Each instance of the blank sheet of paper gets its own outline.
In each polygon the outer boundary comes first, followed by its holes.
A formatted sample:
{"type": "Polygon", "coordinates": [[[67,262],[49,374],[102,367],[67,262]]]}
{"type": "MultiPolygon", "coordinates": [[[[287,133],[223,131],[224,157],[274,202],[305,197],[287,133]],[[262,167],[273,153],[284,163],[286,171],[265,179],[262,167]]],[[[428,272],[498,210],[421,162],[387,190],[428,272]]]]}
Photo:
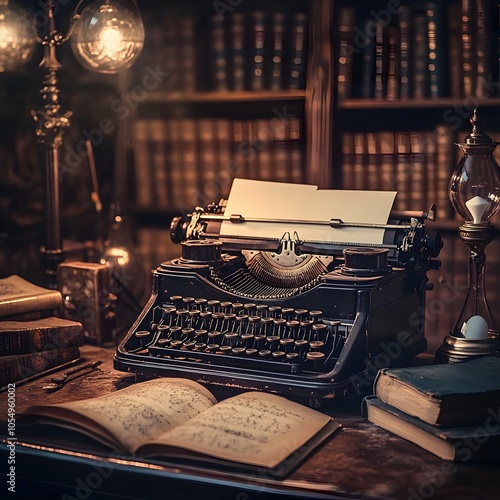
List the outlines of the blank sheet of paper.
{"type": "MultiPolygon", "coordinates": [[[[345,222],[381,224],[386,224],[396,195],[395,191],[319,190],[314,185],[294,184],[243,179],[234,179],[225,211],[225,216],[240,215],[247,219],[253,218],[308,221],[328,221],[332,219],[340,219],[345,222]]],[[[332,228],[328,225],[291,223],[250,222],[234,223],[223,221],[221,229],[221,236],[245,236],[281,239],[286,232],[293,238],[296,232],[301,240],[313,242],[318,241],[346,243],[382,244],[385,229],[381,228],[352,227],[332,228]]]]}

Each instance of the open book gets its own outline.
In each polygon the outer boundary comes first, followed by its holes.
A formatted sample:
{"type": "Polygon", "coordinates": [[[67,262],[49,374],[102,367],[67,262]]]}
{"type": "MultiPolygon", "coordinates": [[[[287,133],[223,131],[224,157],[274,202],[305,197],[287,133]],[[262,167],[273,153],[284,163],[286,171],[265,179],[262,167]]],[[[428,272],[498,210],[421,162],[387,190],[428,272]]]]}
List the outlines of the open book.
{"type": "Polygon", "coordinates": [[[240,470],[263,468],[273,471],[275,476],[282,477],[292,470],[306,455],[341,426],[326,415],[277,395],[259,392],[247,392],[218,402],[206,388],[191,380],[175,378],[159,378],[136,384],[117,392],[91,399],[52,405],[31,406],[21,417],[22,422],[29,425],[24,430],[39,430],[35,437],[42,437],[47,443],[48,430],[55,429],[54,436],[61,436],[67,430],[87,441],[89,437],[112,450],[141,457],[159,458],[175,463],[186,463],[240,470]]]}

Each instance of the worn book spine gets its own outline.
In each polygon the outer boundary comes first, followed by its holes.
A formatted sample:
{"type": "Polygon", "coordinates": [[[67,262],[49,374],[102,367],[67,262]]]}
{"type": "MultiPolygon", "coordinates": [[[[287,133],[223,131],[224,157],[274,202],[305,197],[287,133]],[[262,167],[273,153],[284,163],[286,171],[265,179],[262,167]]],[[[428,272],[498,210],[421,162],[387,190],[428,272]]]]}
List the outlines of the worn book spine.
{"type": "Polygon", "coordinates": [[[0,386],[15,382],[78,358],[80,357],[79,347],[73,346],[57,349],[53,349],[30,353],[0,357],[0,386]]]}
{"type": "Polygon", "coordinates": [[[439,220],[447,220],[451,218],[454,211],[449,199],[448,190],[448,185],[454,168],[453,157],[454,159],[453,150],[454,146],[453,141],[453,131],[450,125],[442,124],[436,127],[434,133],[436,140],[436,179],[435,183],[436,189],[436,196],[434,202],[438,208],[438,214],[439,220]]]}
{"type": "Polygon", "coordinates": [[[0,322],[0,356],[7,356],[72,346],[81,346],[83,343],[83,327],[81,323],[63,320],[59,318],[47,318],[39,321],[28,321],[24,322],[14,321],[4,321],[0,322]]]}
{"type": "Polygon", "coordinates": [[[449,87],[450,97],[455,98],[459,98],[463,96],[462,67],[461,61],[462,57],[461,30],[460,4],[450,4],[448,7],[448,36],[449,58],[449,87]]]}
{"type": "Polygon", "coordinates": [[[177,48],[177,52],[179,59],[179,78],[180,90],[183,92],[193,92],[198,89],[196,87],[197,77],[196,72],[197,68],[196,51],[196,47],[195,32],[196,34],[195,19],[193,16],[182,16],[178,21],[180,39],[177,48]]]}
{"type": "Polygon", "coordinates": [[[212,79],[212,90],[220,91],[224,91],[228,89],[228,70],[227,63],[228,59],[226,49],[227,45],[225,40],[226,34],[224,19],[218,15],[214,15],[209,17],[209,35],[210,57],[210,64],[212,79]]]}
{"type": "Polygon", "coordinates": [[[408,5],[402,5],[399,10],[399,22],[398,20],[399,36],[397,42],[399,93],[399,98],[403,100],[409,99],[412,95],[411,67],[412,53],[413,48],[412,43],[413,15],[413,9],[408,5]]]}
{"type": "Polygon", "coordinates": [[[251,41],[250,50],[251,56],[249,62],[249,86],[250,90],[262,90],[266,87],[265,80],[265,69],[266,63],[265,59],[268,40],[268,31],[266,28],[266,14],[263,12],[252,12],[250,15],[250,31],[251,41]]]}
{"type": "Polygon", "coordinates": [[[341,172],[342,186],[343,189],[349,190],[353,189],[354,182],[353,181],[354,153],[353,134],[349,132],[344,132],[342,135],[342,168],[341,172]]]}
{"type": "Polygon", "coordinates": [[[354,154],[353,177],[353,189],[360,190],[364,189],[365,185],[366,169],[366,138],[365,133],[361,132],[356,132],[353,134],[354,142],[354,154]]]}
{"type": "Polygon", "coordinates": [[[393,131],[382,131],[378,133],[378,138],[381,158],[380,161],[380,167],[381,189],[384,190],[396,190],[395,160],[395,139],[393,131]]]}
{"type": "Polygon", "coordinates": [[[387,90],[387,41],[386,30],[383,23],[381,21],[377,21],[375,31],[375,70],[374,93],[374,98],[378,100],[385,99],[387,90]]]}
{"type": "Polygon", "coordinates": [[[307,42],[307,26],[308,18],[306,13],[299,12],[292,14],[291,20],[290,39],[290,51],[288,61],[289,65],[288,76],[288,88],[293,89],[298,89],[305,88],[306,70],[307,42]]]}
{"type": "Polygon", "coordinates": [[[271,48],[272,46],[270,65],[270,75],[269,88],[272,90],[279,90],[283,88],[284,82],[284,44],[285,22],[285,14],[281,12],[277,12],[272,14],[271,15],[271,48]]]}
{"type": "Polygon", "coordinates": [[[436,98],[444,97],[447,93],[447,73],[448,63],[447,42],[446,35],[447,31],[446,24],[446,13],[445,6],[437,2],[428,2],[426,6],[427,34],[427,45],[428,49],[427,56],[427,64],[429,80],[429,97],[436,98]]]}
{"type": "Polygon", "coordinates": [[[389,101],[395,101],[398,97],[398,75],[397,52],[397,46],[398,32],[396,27],[390,26],[387,29],[387,65],[386,88],[386,99],[389,101]]]}
{"type": "Polygon", "coordinates": [[[410,144],[409,134],[406,132],[396,132],[396,141],[395,145],[397,154],[396,159],[396,188],[398,193],[395,201],[395,205],[398,210],[409,210],[410,208],[411,171],[410,156],[410,144]]]}
{"type": "Polygon", "coordinates": [[[427,189],[426,182],[427,178],[426,173],[426,157],[424,151],[424,146],[422,143],[422,134],[419,132],[410,132],[411,169],[411,181],[410,202],[412,209],[423,209],[427,208],[425,200],[425,194],[427,189]]]}
{"type": "Polygon", "coordinates": [[[462,63],[463,89],[464,97],[466,97],[474,95],[476,84],[476,41],[474,32],[476,24],[476,19],[475,0],[461,0],[461,25],[462,29],[461,33],[462,39],[462,63]]]}
{"type": "Polygon", "coordinates": [[[245,17],[242,13],[233,12],[229,18],[230,63],[228,69],[230,78],[229,79],[229,83],[231,90],[241,91],[245,89],[246,85],[245,59],[246,55],[246,40],[245,17]]]}
{"type": "Polygon", "coordinates": [[[493,24],[496,17],[493,3],[488,0],[477,0],[476,13],[477,18],[476,23],[476,84],[475,95],[480,98],[486,98],[492,95],[496,90],[492,84],[493,79],[492,70],[493,66],[492,61],[493,48],[495,43],[494,34],[497,27],[493,24]]]}
{"type": "Polygon", "coordinates": [[[377,134],[373,132],[367,132],[366,134],[367,163],[365,182],[363,189],[376,190],[380,189],[380,176],[379,161],[380,157],[379,152],[379,146],[377,134]]]}
{"type": "Polygon", "coordinates": [[[375,63],[375,38],[371,31],[367,31],[373,21],[370,19],[366,19],[363,27],[364,29],[364,33],[367,33],[365,41],[361,49],[360,60],[360,84],[359,97],[364,98],[374,98],[374,85],[375,63]]]}
{"type": "Polygon", "coordinates": [[[355,22],[355,9],[352,7],[341,7],[338,12],[339,20],[339,49],[337,69],[337,92],[339,99],[351,97],[352,86],[353,82],[353,58],[354,52],[353,47],[354,45],[353,38],[355,22]]]}
{"type": "Polygon", "coordinates": [[[413,80],[413,97],[417,99],[421,99],[428,96],[428,82],[427,59],[427,40],[426,17],[424,14],[416,14],[414,18],[413,45],[413,80]]]}

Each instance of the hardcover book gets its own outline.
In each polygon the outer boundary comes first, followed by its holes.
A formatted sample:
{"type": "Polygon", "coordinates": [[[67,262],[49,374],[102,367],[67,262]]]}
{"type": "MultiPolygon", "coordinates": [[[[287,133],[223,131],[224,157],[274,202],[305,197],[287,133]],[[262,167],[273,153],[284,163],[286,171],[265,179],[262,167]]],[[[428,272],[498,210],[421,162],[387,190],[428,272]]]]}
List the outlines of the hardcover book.
{"type": "Polygon", "coordinates": [[[468,462],[469,460],[494,459],[500,458],[500,435],[497,422],[498,416],[492,408],[489,420],[484,422],[495,422],[494,427],[486,427],[486,424],[475,426],[470,426],[446,428],[440,428],[424,422],[382,402],[374,396],[364,398],[362,413],[368,420],[382,428],[391,432],[415,444],[445,460],[468,462]]]}
{"type": "Polygon", "coordinates": [[[7,317],[26,313],[50,310],[54,310],[58,308],[62,305],[62,294],[57,290],[49,289],[32,283],[17,275],[11,275],[0,280],[0,317],[7,317]]]}
{"type": "Polygon", "coordinates": [[[83,327],[81,323],[68,320],[56,317],[49,317],[38,320],[30,321],[0,321],[0,356],[29,353],[33,351],[41,351],[71,346],[81,346],[83,343],[83,327]]]}
{"type": "Polygon", "coordinates": [[[374,394],[383,402],[432,425],[443,426],[463,426],[483,423],[488,414],[488,409],[500,406],[500,359],[495,357],[485,357],[460,363],[402,368],[384,368],[379,371],[374,383],[374,394]]]}
{"type": "Polygon", "coordinates": [[[2,387],[9,383],[15,382],[52,368],[63,364],[80,357],[79,347],[75,346],[57,348],[36,352],[14,355],[0,357],[0,386],[2,387]]]}
{"type": "Polygon", "coordinates": [[[23,426],[23,436],[30,436],[30,441],[62,445],[57,440],[64,436],[66,444],[76,451],[87,450],[94,444],[92,451],[105,449],[136,456],[167,460],[177,464],[185,462],[215,468],[243,470],[257,470],[262,467],[272,470],[277,477],[285,475],[301,462],[313,449],[339,429],[340,425],[326,415],[277,395],[259,392],[246,392],[219,402],[205,387],[191,380],[174,378],[159,378],[136,384],[113,393],[90,399],[52,405],[33,406],[20,416],[18,425],[23,426]]]}

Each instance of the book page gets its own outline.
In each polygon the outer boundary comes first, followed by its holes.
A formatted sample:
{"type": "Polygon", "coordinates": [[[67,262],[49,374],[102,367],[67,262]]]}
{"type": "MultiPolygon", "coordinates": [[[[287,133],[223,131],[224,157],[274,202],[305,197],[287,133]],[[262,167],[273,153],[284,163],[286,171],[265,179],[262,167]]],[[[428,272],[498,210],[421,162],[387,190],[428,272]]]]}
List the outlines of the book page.
{"type": "Polygon", "coordinates": [[[76,414],[74,420],[87,428],[89,419],[98,425],[90,429],[106,437],[106,432],[110,434],[131,453],[143,442],[172,429],[216,404],[216,400],[210,392],[198,383],[186,379],[172,378],[160,378],[136,384],[111,394],[90,399],[47,406],[32,407],[27,413],[71,420],[71,411],[76,414]],[[99,425],[105,431],[100,433],[99,425]],[[85,419],[77,419],[80,414],[85,419]]]}
{"type": "Polygon", "coordinates": [[[305,222],[254,222],[248,221],[236,223],[224,221],[221,226],[221,236],[281,238],[288,232],[293,240],[295,231],[301,240],[312,242],[324,242],[346,244],[383,244],[384,228],[350,227],[333,228],[326,224],[314,224],[315,221],[328,222],[332,219],[340,219],[346,223],[386,224],[396,196],[396,191],[328,190],[319,190],[313,185],[295,184],[239,179],[234,179],[225,210],[225,216],[240,215],[247,219],[267,219],[304,221],[305,222]]]}
{"type": "Polygon", "coordinates": [[[256,392],[248,392],[225,400],[179,427],[173,432],[167,433],[147,444],[138,454],[148,455],[148,448],[156,455],[160,445],[178,447],[225,460],[271,468],[275,467],[310,439],[331,421],[330,417],[307,407],[272,394],[256,392]]]}

